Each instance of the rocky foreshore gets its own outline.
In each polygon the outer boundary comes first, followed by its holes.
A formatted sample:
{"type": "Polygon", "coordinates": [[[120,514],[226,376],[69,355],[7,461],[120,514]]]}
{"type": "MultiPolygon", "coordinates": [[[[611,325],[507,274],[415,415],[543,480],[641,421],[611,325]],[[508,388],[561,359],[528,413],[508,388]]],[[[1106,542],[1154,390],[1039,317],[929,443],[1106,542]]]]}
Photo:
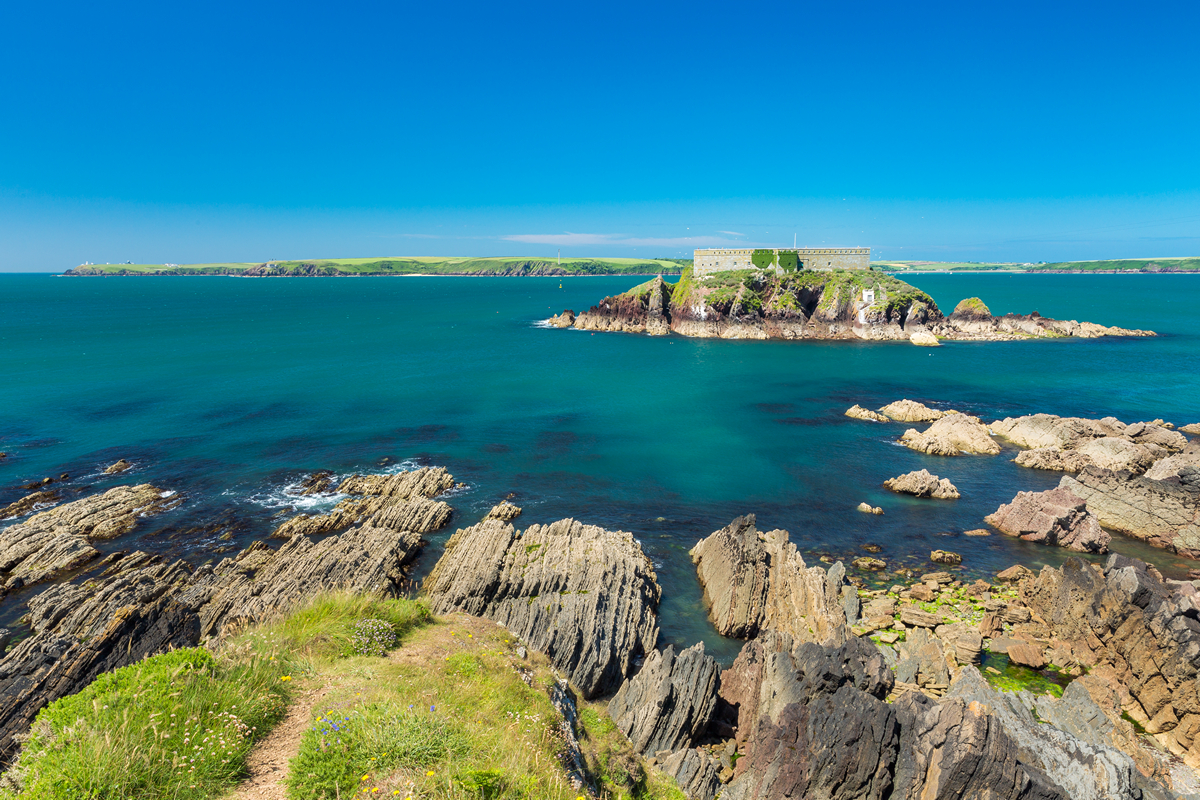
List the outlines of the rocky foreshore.
{"type": "Polygon", "coordinates": [[[944,315],[930,296],[916,288],[886,274],[867,270],[765,274],[750,270],[721,273],[697,279],[686,269],[677,284],[668,283],[660,276],[619,295],[607,297],[585,312],[565,311],[548,321],[555,327],[572,327],[583,330],[738,339],[837,339],[904,340],[923,346],[937,345],[939,340],[1006,341],[1065,337],[1152,336],[1154,332],[1047,318],[1038,314],[993,316],[984,303],[975,297],[961,301],[950,315],[944,315]]]}

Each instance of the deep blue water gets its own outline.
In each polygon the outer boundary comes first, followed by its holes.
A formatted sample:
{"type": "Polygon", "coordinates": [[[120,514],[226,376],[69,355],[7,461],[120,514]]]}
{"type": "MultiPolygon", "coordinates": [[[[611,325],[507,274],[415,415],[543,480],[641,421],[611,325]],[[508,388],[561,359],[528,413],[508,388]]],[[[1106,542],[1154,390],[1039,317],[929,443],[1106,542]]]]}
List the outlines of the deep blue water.
{"type": "MultiPolygon", "coordinates": [[[[566,331],[537,327],[536,321],[566,307],[579,311],[639,280],[628,278],[521,279],[457,278],[251,279],[221,278],[67,279],[41,275],[0,275],[0,451],[0,504],[22,496],[20,484],[67,471],[72,492],[143,480],[184,493],[186,503],[105,549],[148,548],[184,555],[196,565],[271,531],[274,514],[295,504],[282,490],[310,470],[376,471],[381,460],[445,465],[470,487],[450,498],[457,516],[422,559],[427,570],[452,528],[472,524],[510,491],[525,511],[521,524],[567,517],[634,532],[656,563],[664,592],[663,637],[687,645],[702,636],[722,654],[733,650],[707,626],[687,548],[740,513],[757,512],[760,529],[783,527],[805,553],[853,556],[864,542],[879,543],[890,565],[924,568],[931,548],[962,552],[968,571],[993,571],[1013,564],[1059,563],[1065,553],[1000,537],[961,536],[1018,491],[1055,486],[1060,474],[1021,469],[1011,462],[1015,449],[996,457],[941,458],[921,455],[894,444],[905,426],[854,422],[841,413],[854,402],[873,408],[904,396],[993,418],[1034,412],[1200,422],[1200,276],[914,275],[947,312],[961,298],[978,294],[998,314],[1012,311],[1158,330],[1159,338],[999,343],[949,343],[932,351],[903,343],[719,341],[566,331]],[[882,489],[883,479],[921,467],[954,481],[964,498],[953,502],[909,500],[882,489]],[[118,481],[96,473],[121,456],[138,464],[118,481]],[[886,509],[882,518],[854,511],[862,499],[886,509]]],[[[1121,539],[1114,546],[1176,573],[1196,564],[1121,539]]],[[[0,625],[19,616],[28,594],[16,594],[0,604],[0,625]]]]}

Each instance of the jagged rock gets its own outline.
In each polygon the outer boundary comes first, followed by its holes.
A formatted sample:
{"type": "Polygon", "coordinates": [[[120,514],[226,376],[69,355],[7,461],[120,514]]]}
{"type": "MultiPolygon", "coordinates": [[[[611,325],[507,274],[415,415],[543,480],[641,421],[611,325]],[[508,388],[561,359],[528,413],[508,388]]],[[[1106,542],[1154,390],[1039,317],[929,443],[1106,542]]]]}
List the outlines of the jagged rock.
{"type": "Polygon", "coordinates": [[[887,565],[885,561],[872,557],[860,557],[852,560],[852,566],[858,569],[870,571],[877,571],[886,569],[887,565]]]}
{"type": "Polygon", "coordinates": [[[879,507],[874,507],[865,502],[861,502],[857,507],[857,510],[861,512],[876,515],[883,515],[884,513],[883,509],[879,507]]]}
{"type": "Polygon", "coordinates": [[[716,706],[720,670],[715,660],[705,654],[703,642],[675,654],[673,646],[651,652],[638,674],[624,683],[610,702],[607,709],[609,716],[638,752],[650,756],[662,750],[674,751],[694,745],[711,722],[716,706]]]}
{"type": "Polygon", "coordinates": [[[0,510],[0,520],[8,519],[26,514],[41,506],[51,505],[61,501],[61,494],[56,490],[34,492],[0,510]]]}
{"type": "Polygon", "coordinates": [[[889,418],[879,413],[862,407],[856,404],[845,412],[845,416],[857,419],[885,423],[890,421],[889,418]]]}
{"type": "Polygon", "coordinates": [[[132,468],[133,464],[125,459],[121,459],[106,468],[103,472],[108,475],[121,473],[132,468]]]}
{"type": "Polygon", "coordinates": [[[1022,565],[1018,564],[1006,569],[997,574],[997,580],[1001,582],[1012,583],[1016,583],[1026,578],[1034,576],[1035,573],[1022,565]]]}
{"type": "MultiPolygon", "coordinates": [[[[936,686],[944,688],[950,684],[950,673],[942,643],[930,630],[935,626],[930,624],[917,627],[909,631],[905,641],[898,644],[899,658],[896,669],[896,682],[922,687],[936,686]]],[[[919,614],[930,617],[934,616],[915,609],[919,614]]],[[[911,606],[902,610],[902,620],[905,611],[911,606]]]]}
{"type": "Polygon", "coordinates": [[[883,485],[890,490],[899,493],[905,493],[925,498],[946,499],[958,499],[960,495],[957,489],[949,480],[934,475],[923,469],[919,471],[911,472],[885,481],[883,485]]]}
{"type": "Polygon", "coordinates": [[[930,346],[935,347],[940,345],[938,338],[933,334],[926,330],[916,330],[910,335],[909,339],[910,343],[919,346],[930,346]]]}
{"type": "Polygon", "coordinates": [[[933,550],[930,555],[930,560],[935,563],[939,563],[949,565],[958,565],[962,563],[962,555],[953,552],[941,550],[933,550]]]}
{"type": "Polygon", "coordinates": [[[455,487],[454,478],[443,468],[424,467],[416,470],[386,475],[354,475],[342,482],[336,492],[352,496],[340,501],[328,514],[313,516],[301,514],[286,521],[272,533],[272,537],[288,539],[296,535],[319,535],[340,531],[359,524],[417,533],[428,533],[439,529],[447,523],[453,511],[447,503],[431,499],[455,487]]]}
{"type": "Polygon", "coordinates": [[[1089,467],[1074,477],[1064,476],[1058,486],[1086,501],[1088,510],[1097,517],[1100,525],[1191,558],[1200,558],[1200,467],[1184,465],[1173,479],[1161,480],[1089,467]]]}
{"type": "Polygon", "coordinates": [[[952,412],[945,412],[930,408],[918,402],[906,399],[901,399],[879,409],[880,413],[893,420],[901,422],[934,422],[952,412]]]}
{"type": "Polygon", "coordinates": [[[630,533],[614,532],[566,518],[547,526],[533,525],[520,534],[510,525],[492,519],[456,532],[447,542],[445,552],[426,580],[423,590],[436,614],[458,610],[489,618],[509,628],[516,636],[547,655],[556,666],[566,672],[588,699],[613,691],[634,671],[635,660],[652,651],[658,634],[656,612],[661,594],[652,565],[630,533]]]}
{"type": "Polygon", "coordinates": [[[296,494],[303,496],[309,496],[328,492],[332,486],[334,474],[331,470],[318,470],[300,484],[297,488],[296,494]]]}
{"type": "Polygon", "coordinates": [[[1138,422],[1128,425],[1121,435],[1134,443],[1145,446],[1158,446],[1170,452],[1177,452],[1183,450],[1188,444],[1187,438],[1182,434],[1159,424],[1143,422],[1138,422]]]}
{"type": "Polygon", "coordinates": [[[808,567],[794,545],[789,543],[787,531],[778,530],[765,533],[757,531],[753,513],[739,518],[700,542],[690,551],[714,626],[724,635],[747,639],[763,629],[772,629],[789,633],[800,641],[814,641],[836,645],[846,640],[849,624],[856,620],[857,614],[848,614],[843,602],[857,603],[857,596],[846,583],[844,568],[839,561],[827,572],[819,567],[808,567]]]}
{"type": "Polygon", "coordinates": [[[1042,648],[1034,644],[1022,642],[1009,647],[1006,653],[1012,663],[1036,669],[1042,669],[1046,664],[1045,654],[1042,648]]]}
{"type": "Polygon", "coordinates": [[[658,766],[662,771],[674,778],[678,786],[690,800],[714,800],[721,785],[718,776],[721,769],[721,762],[705,750],[691,748],[675,752],[658,766]]]}
{"type": "Polygon", "coordinates": [[[493,507],[485,517],[485,519],[492,519],[507,522],[513,520],[522,513],[522,509],[509,501],[505,500],[493,507]]]}
{"type": "Polygon", "coordinates": [[[1031,542],[1042,542],[1081,552],[1108,553],[1111,536],[1102,530],[1096,517],[1088,511],[1087,503],[1069,490],[1061,487],[1041,492],[1019,492],[1011,503],[1003,505],[985,520],[1002,532],[1031,542]]]}
{"type": "Polygon", "coordinates": [[[1026,468],[1068,472],[1073,473],[1078,472],[1091,464],[1091,459],[1076,450],[1063,450],[1057,447],[1041,447],[1030,450],[1023,451],[1014,459],[1015,463],[1026,468]]]}
{"type": "Polygon", "coordinates": [[[554,315],[546,321],[551,326],[557,328],[567,328],[571,327],[575,324],[576,316],[573,310],[568,309],[559,314],[554,315]]]}
{"type": "Polygon", "coordinates": [[[1000,453],[1000,447],[990,436],[987,429],[976,417],[959,413],[945,415],[923,432],[912,429],[907,429],[901,438],[901,442],[911,449],[934,455],[956,456],[963,452],[994,455],[1000,453]]]}
{"type": "Polygon", "coordinates": [[[91,545],[92,541],[113,538],[134,529],[139,518],[160,513],[178,505],[180,498],[173,492],[165,492],[148,484],[135,486],[121,486],[35,514],[24,521],[0,530],[0,574],[6,581],[7,591],[60,576],[97,558],[100,552],[91,545]]]}

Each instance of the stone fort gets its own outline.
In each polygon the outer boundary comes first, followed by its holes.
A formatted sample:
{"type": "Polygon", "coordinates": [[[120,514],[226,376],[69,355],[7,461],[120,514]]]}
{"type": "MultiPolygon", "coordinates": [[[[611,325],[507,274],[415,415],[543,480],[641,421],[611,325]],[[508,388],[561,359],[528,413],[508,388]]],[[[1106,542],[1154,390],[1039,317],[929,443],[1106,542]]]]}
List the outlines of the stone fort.
{"type": "MultiPolygon", "coordinates": [[[[870,248],[863,248],[778,248],[770,249],[774,256],[771,271],[780,272],[779,257],[780,253],[795,253],[799,262],[799,268],[807,270],[870,269],[870,248]]],[[[695,249],[693,275],[699,277],[723,271],[754,268],[752,260],[754,249],[695,249]]]]}

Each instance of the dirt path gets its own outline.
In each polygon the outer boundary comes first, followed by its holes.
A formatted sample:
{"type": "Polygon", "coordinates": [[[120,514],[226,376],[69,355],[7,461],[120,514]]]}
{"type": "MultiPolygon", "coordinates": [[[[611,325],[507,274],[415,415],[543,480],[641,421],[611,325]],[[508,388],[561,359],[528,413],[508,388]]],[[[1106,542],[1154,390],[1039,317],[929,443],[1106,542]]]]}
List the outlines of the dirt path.
{"type": "Polygon", "coordinates": [[[285,717],[266,738],[259,742],[251,751],[247,759],[248,776],[225,800],[286,800],[286,788],[284,781],[287,775],[288,762],[298,751],[302,735],[309,725],[313,707],[322,700],[332,687],[327,683],[306,691],[294,700],[285,717]]]}

